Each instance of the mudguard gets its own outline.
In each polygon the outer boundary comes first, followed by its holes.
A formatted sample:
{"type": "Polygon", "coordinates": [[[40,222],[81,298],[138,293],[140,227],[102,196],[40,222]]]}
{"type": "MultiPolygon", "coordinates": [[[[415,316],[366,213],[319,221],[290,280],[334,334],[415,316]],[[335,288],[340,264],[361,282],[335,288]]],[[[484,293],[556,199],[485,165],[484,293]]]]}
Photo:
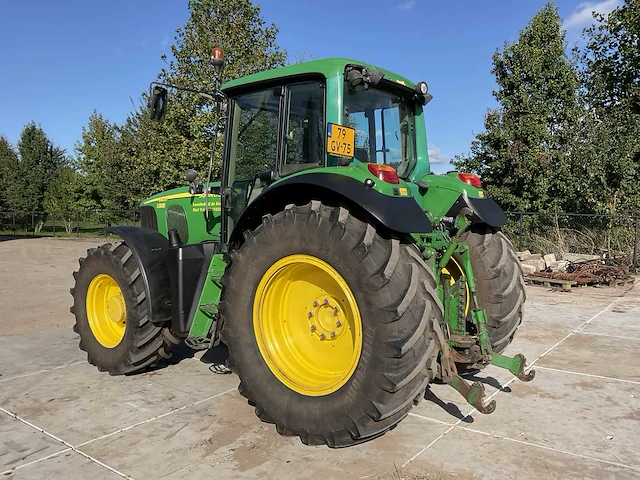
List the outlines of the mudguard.
{"type": "Polygon", "coordinates": [[[506,215],[500,206],[492,198],[472,198],[465,195],[460,195],[447,213],[447,216],[455,217],[463,209],[467,209],[466,213],[472,223],[484,223],[492,227],[499,227],[507,224],[507,220],[506,215]]]}
{"type": "Polygon", "coordinates": [[[245,229],[254,227],[264,213],[276,213],[287,204],[302,200],[324,200],[324,196],[341,197],[351,204],[372,217],[379,223],[391,231],[405,234],[410,233],[428,233],[433,230],[433,226],[418,204],[412,196],[391,196],[382,194],[361,182],[348,176],[325,173],[311,173],[289,177],[275,184],[266,190],[252,202],[239,219],[231,236],[231,241],[242,238],[242,233],[245,229]]]}
{"type": "Polygon", "coordinates": [[[163,325],[171,321],[172,316],[170,280],[167,262],[167,257],[170,245],[168,240],[158,231],[143,227],[123,226],[105,227],[106,231],[119,236],[130,249],[139,266],[148,300],[148,316],[154,325],[163,325]]]}

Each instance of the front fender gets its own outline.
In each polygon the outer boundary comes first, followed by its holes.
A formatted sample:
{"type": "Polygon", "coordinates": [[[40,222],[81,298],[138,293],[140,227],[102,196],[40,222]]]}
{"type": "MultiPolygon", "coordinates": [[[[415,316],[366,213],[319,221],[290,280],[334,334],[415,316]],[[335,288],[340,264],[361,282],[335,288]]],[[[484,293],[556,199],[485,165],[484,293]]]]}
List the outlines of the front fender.
{"type": "Polygon", "coordinates": [[[455,217],[464,209],[472,224],[473,223],[483,223],[496,228],[506,225],[507,221],[506,215],[500,206],[492,198],[473,198],[466,195],[460,195],[456,201],[448,211],[447,216],[455,217]]]}
{"type": "Polygon", "coordinates": [[[144,284],[148,302],[148,316],[154,325],[163,325],[171,321],[172,316],[171,307],[171,297],[170,280],[167,259],[170,244],[167,239],[157,231],[149,228],[128,226],[105,227],[106,231],[119,236],[129,248],[137,262],[144,284]]]}

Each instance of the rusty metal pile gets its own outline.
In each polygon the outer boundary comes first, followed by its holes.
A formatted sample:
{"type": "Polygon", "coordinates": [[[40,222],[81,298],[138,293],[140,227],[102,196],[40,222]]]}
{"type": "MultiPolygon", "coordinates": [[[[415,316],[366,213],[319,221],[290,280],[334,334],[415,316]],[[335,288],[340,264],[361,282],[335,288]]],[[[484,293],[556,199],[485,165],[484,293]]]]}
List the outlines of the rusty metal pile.
{"type": "Polygon", "coordinates": [[[530,277],[542,278],[552,280],[570,281],[575,284],[580,285],[608,285],[612,286],[624,282],[630,278],[624,267],[615,264],[611,261],[601,260],[591,260],[587,261],[570,263],[566,266],[566,271],[553,272],[548,269],[544,271],[538,271],[530,277]]]}

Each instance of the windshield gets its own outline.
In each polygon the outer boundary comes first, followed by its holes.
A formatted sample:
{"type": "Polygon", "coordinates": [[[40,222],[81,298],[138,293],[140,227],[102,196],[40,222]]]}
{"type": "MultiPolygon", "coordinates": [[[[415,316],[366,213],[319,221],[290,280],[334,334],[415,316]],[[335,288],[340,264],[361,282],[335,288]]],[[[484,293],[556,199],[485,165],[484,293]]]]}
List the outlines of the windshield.
{"type": "Polygon", "coordinates": [[[413,103],[404,99],[400,95],[371,88],[367,90],[360,86],[353,90],[345,87],[344,108],[344,121],[345,125],[355,129],[355,158],[362,162],[387,164],[393,166],[401,178],[406,178],[416,165],[414,119],[412,111],[413,103]]]}

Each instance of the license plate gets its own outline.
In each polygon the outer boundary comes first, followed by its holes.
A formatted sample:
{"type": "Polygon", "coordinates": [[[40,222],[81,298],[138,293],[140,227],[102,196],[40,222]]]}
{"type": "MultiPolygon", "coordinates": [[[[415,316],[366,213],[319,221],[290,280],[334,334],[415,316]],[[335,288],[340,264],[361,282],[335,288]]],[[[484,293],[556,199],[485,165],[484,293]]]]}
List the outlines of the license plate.
{"type": "Polygon", "coordinates": [[[355,130],[345,126],[329,123],[328,122],[327,137],[327,153],[331,155],[342,157],[351,158],[354,156],[355,130]]]}

